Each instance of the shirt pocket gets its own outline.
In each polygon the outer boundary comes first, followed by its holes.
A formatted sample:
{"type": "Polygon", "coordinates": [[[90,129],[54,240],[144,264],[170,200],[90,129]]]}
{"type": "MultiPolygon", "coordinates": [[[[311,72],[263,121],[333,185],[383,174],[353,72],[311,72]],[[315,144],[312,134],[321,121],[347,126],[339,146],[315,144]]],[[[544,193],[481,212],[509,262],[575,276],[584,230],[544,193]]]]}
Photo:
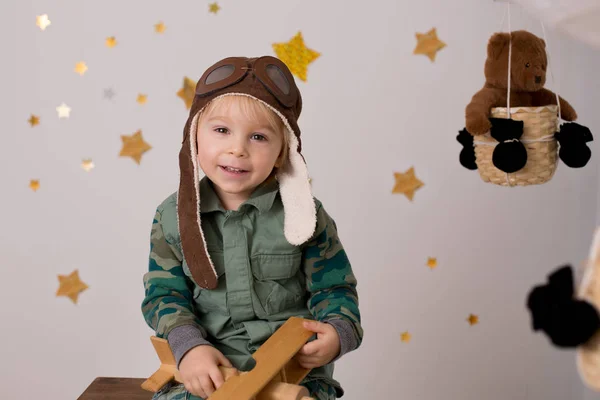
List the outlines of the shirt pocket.
{"type": "MultiPolygon", "coordinates": [[[[218,277],[218,286],[214,289],[204,289],[195,284],[194,283],[193,296],[199,311],[203,312],[214,311],[218,311],[223,313],[227,313],[227,298],[226,281],[224,263],[224,255],[222,250],[209,249],[209,253],[218,277]]],[[[193,281],[189,268],[186,262],[184,260],[184,273],[193,281]]]]}
{"type": "Polygon", "coordinates": [[[287,254],[260,254],[252,256],[251,261],[251,267],[254,278],[254,289],[258,298],[268,315],[273,315],[302,304],[304,300],[304,296],[305,292],[303,274],[300,269],[302,261],[302,252],[295,252],[287,254]]]}

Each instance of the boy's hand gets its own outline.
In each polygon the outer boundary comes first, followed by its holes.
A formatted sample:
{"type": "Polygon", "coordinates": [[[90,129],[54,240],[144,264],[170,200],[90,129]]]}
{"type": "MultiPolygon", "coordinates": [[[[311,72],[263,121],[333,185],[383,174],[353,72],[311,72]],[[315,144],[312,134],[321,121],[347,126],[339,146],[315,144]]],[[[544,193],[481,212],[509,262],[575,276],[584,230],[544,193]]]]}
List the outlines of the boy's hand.
{"type": "Polygon", "coordinates": [[[335,328],[329,324],[316,321],[305,321],[304,328],[317,333],[317,339],[305,344],[297,354],[296,357],[302,367],[309,369],[316,368],[327,364],[339,354],[341,345],[339,336],[335,328]]]}
{"type": "Polygon", "coordinates": [[[192,394],[206,399],[210,395],[223,384],[224,380],[222,373],[217,366],[222,365],[228,367],[232,367],[230,361],[217,349],[209,345],[200,345],[189,350],[182,359],[179,366],[179,370],[186,390],[192,394]]]}

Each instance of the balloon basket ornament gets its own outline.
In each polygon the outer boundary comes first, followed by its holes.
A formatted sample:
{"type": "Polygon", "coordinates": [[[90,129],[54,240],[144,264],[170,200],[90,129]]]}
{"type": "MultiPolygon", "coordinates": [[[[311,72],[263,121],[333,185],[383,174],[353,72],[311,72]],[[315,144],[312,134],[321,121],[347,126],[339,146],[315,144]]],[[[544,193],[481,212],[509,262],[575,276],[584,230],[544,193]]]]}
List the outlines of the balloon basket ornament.
{"type": "MultiPolygon", "coordinates": [[[[554,135],[558,128],[557,106],[547,106],[543,107],[511,107],[511,121],[522,121],[522,135],[507,135],[506,140],[497,141],[490,133],[475,138],[474,143],[475,160],[480,177],[485,182],[503,186],[521,186],[541,184],[550,180],[557,169],[558,153],[558,145],[554,135]],[[499,165],[502,169],[495,165],[499,165]]],[[[504,122],[498,119],[506,119],[508,115],[506,108],[492,108],[491,113],[492,126],[504,122]]]]}
{"type": "MultiPolygon", "coordinates": [[[[513,59],[517,64],[524,54],[512,55],[518,48],[513,49],[514,34],[522,32],[511,32],[510,23],[510,3],[508,3],[508,60],[506,87],[504,92],[497,87],[494,99],[506,98],[504,108],[494,100],[487,102],[477,97],[487,89],[485,88],[476,94],[467,109],[467,127],[460,131],[456,139],[463,147],[459,157],[461,163],[465,168],[478,171],[483,182],[509,187],[538,185],[550,181],[555,174],[559,159],[570,168],[581,168],[587,164],[592,153],[586,144],[594,139],[589,129],[574,122],[561,122],[565,114],[561,112],[561,99],[558,93],[553,93],[542,88],[531,92],[531,98],[539,99],[539,104],[518,106],[523,97],[518,97],[520,88],[516,85],[511,77],[511,70],[520,67],[513,64],[513,59]],[[477,104],[476,118],[488,119],[491,126],[488,131],[475,131],[476,125],[471,125],[473,132],[468,132],[470,114],[473,104],[477,104]],[[518,96],[513,101],[511,107],[511,94],[518,96]]],[[[544,36],[544,49],[547,39],[543,24],[544,36]]],[[[549,68],[550,52],[546,51],[549,68]]],[[[488,60],[492,57],[488,46],[488,60]]],[[[570,105],[565,102],[564,107],[571,109],[570,105]]],[[[566,110],[576,116],[574,110],[566,110]]]]}

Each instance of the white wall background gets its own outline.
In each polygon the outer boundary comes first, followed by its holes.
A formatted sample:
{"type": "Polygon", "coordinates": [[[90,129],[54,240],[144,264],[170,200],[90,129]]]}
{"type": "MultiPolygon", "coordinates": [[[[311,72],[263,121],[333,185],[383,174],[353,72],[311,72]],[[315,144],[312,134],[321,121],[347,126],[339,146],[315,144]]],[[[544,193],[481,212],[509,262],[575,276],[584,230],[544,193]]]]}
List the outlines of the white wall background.
{"type": "MultiPolygon", "coordinates": [[[[176,94],[185,75],[197,80],[206,67],[225,56],[272,54],[271,43],[287,41],[301,29],[308,47],[323,53],[309,68],[307,84],[299,81],[305,104],[300,123],[315,192],[336,221],[357,277],[365,335],[363,346],[339,362],[336,375],[346,389],[348,400],[368,398],[436,399],[592,399],[577,375],[573,352],[553,349],[543,335],[533,335],[524,303],[529,290],[563,262],[578,265],[586,256],[597,219],[599,142],[592,142],[593,160],[584,170],[571,170],[561,163],[553,180],[542,186],[510,189],[486,184],[458,163],[459,146],[454,137],[464,125],[464,108],[482,84],[486,41],[500,26],[504,6],[488,0],[398,2],[222,0],[219,15],[208,14],[208,1],[15,1],[0,2],[2,45],[0,110],[4,124],[0,154],[2,222],[1,242],[0,377],[3,398],[76,399],[96,376],[148,377],[158,365],[140,309],[144,292],[141,278],[147,268],[150,228],[155,207],[178,187],[178,150],[187,111],[176,94]],[[425,56],[414,56],[415,32],[425,32],[434,26],[447,46],[432,64],[425,56]],[[424,184],[411,204],[403,195],[391,195],[394,171],[404,171],[413,165],[424,184]],[[118,157],[122,135],[140,130],[152,147],[138,167],[131,159],[118,157]],[[57,274],[67,274],[76,268],[90,288],[81,294],[77,306],[64,297],[56,298],[57,274]],[[48,13],[53,24],[43,33],[35,25],[35,16],[48,13]],[[73,108],[70,119],[59,121],[55,109],[63,101],[73,108]],[[88,174],[79,166],[82,158],[92,157],[97,167],[88,174]],[[73,72],[74,63],[84,60],[90,69],[83,77],[73,72]],[[162,19],[168,27],[164,35],[155,35],[153,25],[162,19]],[[432,272],[425,265],[428,256],[438,257],[439,267],[432,272]],[[41,116],[41,124],[32,129],[26,121],[32,113],[41,116]],[[119,44],[113,50],[104,46],[104,38],[115,35],[119,44]],[[471,312],[480,316],[480,323],[472,328],[465,320],[471,312]],[[112,87],[117,94],[112,102],[103,98],[103,89],[112,87]],[[30,178],[42,182],[36,194],[28,188],[30,178]],[[398,335],[408,329],[414,338],[403,344],[398,335]],[[149,96],[143,107],[135,102],[138,92],[149,96]]],[[[575,106],[582,123],[600,136],[599,53],[550,30],[549,40],[561,94],[575,106]]],[[[540,26],[518,10],[513,13],[512,26],[541,34],[540,26]]]]}

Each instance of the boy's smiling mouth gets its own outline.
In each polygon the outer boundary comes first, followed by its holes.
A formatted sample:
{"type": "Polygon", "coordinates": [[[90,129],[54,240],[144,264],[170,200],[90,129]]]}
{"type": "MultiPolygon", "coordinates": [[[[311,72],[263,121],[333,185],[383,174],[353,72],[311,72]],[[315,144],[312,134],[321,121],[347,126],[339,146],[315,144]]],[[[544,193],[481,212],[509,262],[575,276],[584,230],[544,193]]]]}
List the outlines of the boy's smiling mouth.
{"type": "Polygon", "coordinates": [[[219,168],[229,173],[240,174],[248,172],[248,171],[243,169],[237,168],[232,167],[228,166],[219,165],[219,168]]]}

